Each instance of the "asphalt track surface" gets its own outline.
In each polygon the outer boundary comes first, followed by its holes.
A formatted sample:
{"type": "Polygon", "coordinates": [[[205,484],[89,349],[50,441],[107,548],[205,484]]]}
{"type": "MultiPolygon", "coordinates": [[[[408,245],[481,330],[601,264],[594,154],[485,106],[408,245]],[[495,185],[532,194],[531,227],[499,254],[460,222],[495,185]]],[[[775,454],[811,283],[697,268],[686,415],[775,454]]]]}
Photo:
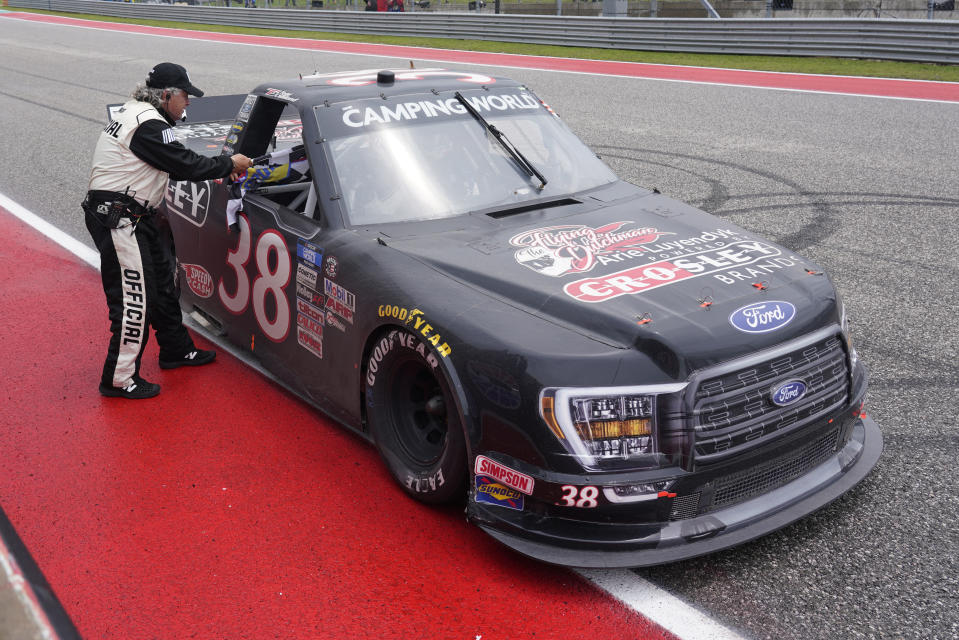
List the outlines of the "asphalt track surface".
{"type": "MultiPolygon", "coordinates": [[[[105,332],[95,276],[18,227],[4,223],[0,259],[19,274],[3,283],[3,372],[0,502],[78,626],[87,637],[173,637],[179,616],[201,637],[263,637],[252,621],[258,609],[280,634],[306,638],[342,621],[385,637],[431,637],[428,623],[447,619],[449,632],[435,637],[644,637],[644,622],[569,573],[530,563],[498,547],[451,512],[436,511],[405,501],[379,467],[375,453],[227,357],[213,369],[153,373],[166,389],[161,401],[211,408],[153,415],[146,427],[133,428],[138,411],[100,399],[95,390],[105,332]],[[227,610],[222,626],[209,630],[209,615],[227,610]],[[243,535],[240,524],[263,527],[257,540],[243,535]],[[11,239],[44,249],[26,254],[11,239]],[[284,591],[288,574],[298,578],[295,592],[284,591]]],[[[481,69],[527,81],[623,178],[652,187],[775,240],[827,266],[844,296],[858,350],[873,372],[868,411],[882,429],[886,449],[874,474],[836,503],[773,535],[727,552],[635,573],[684,597],[726,623],[758,638],[959,638],[959,482],[954,471],[959,450],[959,332],[956,328],[959,264],[958,106],[951,97],[896,99],[653,79],[490,66],[481,69]]],[[[134,35],[0,19],[0,149],[0,191],[87,244],[79,208],[94,142],[104,122],[104,104],[121,101],[154,63],[168,58],[188,65],[194,82],[210,94],[241,93],[269,77],[338,69],[429,66],[445,52],[395,58],[134,35]]]]}

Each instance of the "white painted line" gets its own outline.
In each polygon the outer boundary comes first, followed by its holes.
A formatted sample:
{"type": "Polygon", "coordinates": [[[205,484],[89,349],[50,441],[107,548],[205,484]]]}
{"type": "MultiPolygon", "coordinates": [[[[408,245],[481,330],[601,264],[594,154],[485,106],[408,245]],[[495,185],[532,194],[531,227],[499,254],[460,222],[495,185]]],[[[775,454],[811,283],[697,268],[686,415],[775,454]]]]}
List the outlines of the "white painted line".
{"type": "Polygon", "coordinates": [[[8,211],[18,218],[95,268],[99,269],[100,261],[98,252],[77,240],[25,208],[0,192],[0,207],[8,211]]]}
{"type": "Polygon", "coordinates": [[[29,618],[37,637],[47,640],[54,640],[58,637],[37,598],[31,584],[27,581],[13,555],[1,538],[0,540],[0,565],[2,569],[1,582],[5,581],[7,587],[14,591],[22,609],[29,618]]]}
{"type": "Polygon", "coordinates": [[[635,572],[624,569],[615,570],[601,569],[577,569],[576,572],[632,609],[677,636],[682,640],[745,640],[745,637],[712,619],[707,614],[639,576],[635,572]]]}

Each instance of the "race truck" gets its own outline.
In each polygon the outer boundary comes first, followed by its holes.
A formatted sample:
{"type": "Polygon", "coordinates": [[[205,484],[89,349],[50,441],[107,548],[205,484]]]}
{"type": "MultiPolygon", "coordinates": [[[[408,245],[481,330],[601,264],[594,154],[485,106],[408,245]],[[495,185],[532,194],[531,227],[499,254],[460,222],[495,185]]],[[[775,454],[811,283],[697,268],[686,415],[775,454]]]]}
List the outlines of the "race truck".
{"type": "Polygon", "coordinates": [[[177,139],[200,153],[255,156],[257,162],[240,181],[170,182],[165,203],[184,311],[299,397],[374,444],[394,479],[411,498],[429,503],[465,501],[468,519],[511,549],[546,562],[583,567],[634,567],[676,561],[736,545],[783,527],[841,496],[870,472],[883,449],[880,428],[865,412],[867,373],[850,340],[846,311],[829,276],[815,263],[749,231],[652,190],[621,181],[529,87],[507,78],[443,69],[405,69],[313,75],[262,84],[246,95],[192,100],[190,121],[177,127],[177,139]]]}

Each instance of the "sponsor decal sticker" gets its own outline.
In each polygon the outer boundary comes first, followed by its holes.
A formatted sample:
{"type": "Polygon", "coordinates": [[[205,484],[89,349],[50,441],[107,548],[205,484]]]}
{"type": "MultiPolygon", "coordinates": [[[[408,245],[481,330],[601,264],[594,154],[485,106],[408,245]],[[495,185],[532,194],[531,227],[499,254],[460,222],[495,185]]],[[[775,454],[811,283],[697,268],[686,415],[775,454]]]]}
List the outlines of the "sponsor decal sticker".
{"type": "Polygon", "coordinates": [[[346,327],[340,319],[331,313],[326,313],[326,323],[328,326],[332,326],[342,332],[346,332],[346,327]]]}
{"type": "Polygon", "coordinates": [[[492,478],[487,476],[477,475],[475,478],[475,502],[495,505],[521,511],[524,507],[525,496],[519,492],[504,485],[492,478]]]}
{"type": "Polygon", "coordinates": [[[197,227],[202,227],[206,220],[209,205],[211,188],[210,182],[170,181],[167,188],[166,203],[168,210],[178,215],[197,227]]]}
{"type": "Polygon", "coordinates": [[[294,95],[288,91],[274,88],[268,88],[265,93],[265,95],[271,98],[282,100],[290,102],[294,102],[298,101],[298,98],[294,97],[294,95]]]}
{"type": "Polygon", "coordinates": [[[297,326],[312,332],[318,338],[322,339],[323,329],[323,325],[322,320],[318,323],[306,315],[298,314],[297,317],[297,326]]]}
{"type": "Polygon", "coordinates": [[[239,110],[238,119],[244,122],[248,120],[254,104],[258,96],[252,94],[248,94],[239,110]]]}
{"type": "Polygon", "coordinates": [[[201,265],[183,263],[180,265],[184,272],[186,282],[193,293],[202,298],[211,298],[214,288],[212,275],[201,265]]]}
{"type": "Polygon", "coordinates": [[[423,311],[416,309],[411,310],[393,305],[379,305],[377,315],[381,318],[394,318],[404,322],[407,326],[412,325],[413,329],[421,334],[431,345],[435,347],[442,357],[447,357],[451,352],[451,347],[445,342],[441,342],[440,334],[436,333],[434,328],[426,319],[423,311]]]}
{"type": "Polygon", "coordinates": [[[807,394],[807,385],[801,380],[796,379],[788,381],[779,385],[772,390],[771,397],[771,401],[778,406],[787,406],[802,399],[807,394]]]}
{"type": "Polygon", "coordinates": [[[317,271],[313,270],[301,263],[300,262],[297,266],[296,282],[315,290],[317,286],[318,275],[317,271]]]}
{"type": "Polygon", "coordinates": [[[298,343],[319,358],[323,359],[323,342],[322,337],[313,333],[301,326],[297,326],[297,337],[298,343]]]}
{"type": "Polygon", "coordinates": [[[741,307],[729,315],[729,322],[734,328],[747,333],[764,333],[777,330],[787,325],[795,316],[796,310],[793,304],[785,301],[763,301],[741,307]]]}
{"type": "Polygon", "coordinates": [[[324,312],[301,299],[297,298],[296,303],[299,314],[305,315],[315,322],[321,325],[325,322],[325,316],[324,312]]]}
{"type": "Polygon", "coordinates": [[[331,296],[327,296],[325,306],[326,310],[334,313],[350,324],[353,324],[353,311],[337,299],[331,296]]]}
{"type": "Polygon", "coordinates": [[[591,303],[603,302],[619,296],[637,294],[686,279],[716,273],[734,267],[743,266],[780,255],[780,250],[766,243],[757,241],[742,241],[732,243],[721,249],[711,249],[643,266],[639,266],[600,276],[578,280],[564,286],[564,293],[578,300],[591,303]]]}
{"type": "Polygon", "coordinates": [[[507,486],[528,495],[532,495],[534,486],[534,481],[532,477],[514,470],[481,455],[476,456],[474,471],[476,475],[485,475],[501,482],[507,486]]]}
{"type": "Polygon", "coordinates": [[[327,297],[332,297],[343,304],[351,311],[355,311],[355,296],[349,291],[338,285],[327,278],[324,278],[324,292],[327,297]]]}
{"type": "Polygon", "coordinates": [[[296,296],[317,307],[322,307],[324,304],[324,296],[310,288],[298,282],[296,285],[296,296]]]}
{"type": "Polygon", "coordinates": [[[338,271],[338,260],[332,255],[327,257],[325,270],[324,272],[327,277],[332,278],[336,278],[338,271]]]}
{"type": "Polygon", "coordinates": [[[581,273],[589,271],[600,262],[601,257],[631,250],[642,252],[641,246],[656,241],[661,235],[674,235],[651,227],[624,229],[626,225],[636,224],[631,221],[619,221],[596,228],[580,225],[565,225],[533,229],[513,236],[510,240],[510,245],[521,248],[513,255],[518,263],[542,274],[557,277],[572,273],[581,273]]]}
{"type": "Polygon", "coordinates": [[[299,238],[297,240],[297,257],[304,262],[315,266],[318,268],[322,267],[323,259],[323,250],[309,242],[299,238]]]}

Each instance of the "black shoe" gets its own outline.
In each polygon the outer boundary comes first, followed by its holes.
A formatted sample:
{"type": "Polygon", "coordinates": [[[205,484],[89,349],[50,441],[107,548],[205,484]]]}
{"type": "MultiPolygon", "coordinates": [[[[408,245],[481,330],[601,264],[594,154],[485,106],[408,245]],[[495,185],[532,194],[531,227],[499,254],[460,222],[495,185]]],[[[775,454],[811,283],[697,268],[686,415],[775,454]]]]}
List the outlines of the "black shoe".
{"type": "Polygon", "coordinates": [[[159,394],[161,389],[160,385],[149,382],[141,378],[136,378],[124,388],[100,384],[99,391],[103,396],[112,397],[119,397],[131,399],[144,399],[153,397],[159,394]]]}
{"type": "Polygon", "coordinates": [[[216,352],[212,350],[201,350],[195,349],[185,354],[182,358],[175,360],[166,360],[161,358],[158,365],[163,369],[172,369],[184,366],[198,366],[207,364],[213,361],[216,356],[216,352]]]}

